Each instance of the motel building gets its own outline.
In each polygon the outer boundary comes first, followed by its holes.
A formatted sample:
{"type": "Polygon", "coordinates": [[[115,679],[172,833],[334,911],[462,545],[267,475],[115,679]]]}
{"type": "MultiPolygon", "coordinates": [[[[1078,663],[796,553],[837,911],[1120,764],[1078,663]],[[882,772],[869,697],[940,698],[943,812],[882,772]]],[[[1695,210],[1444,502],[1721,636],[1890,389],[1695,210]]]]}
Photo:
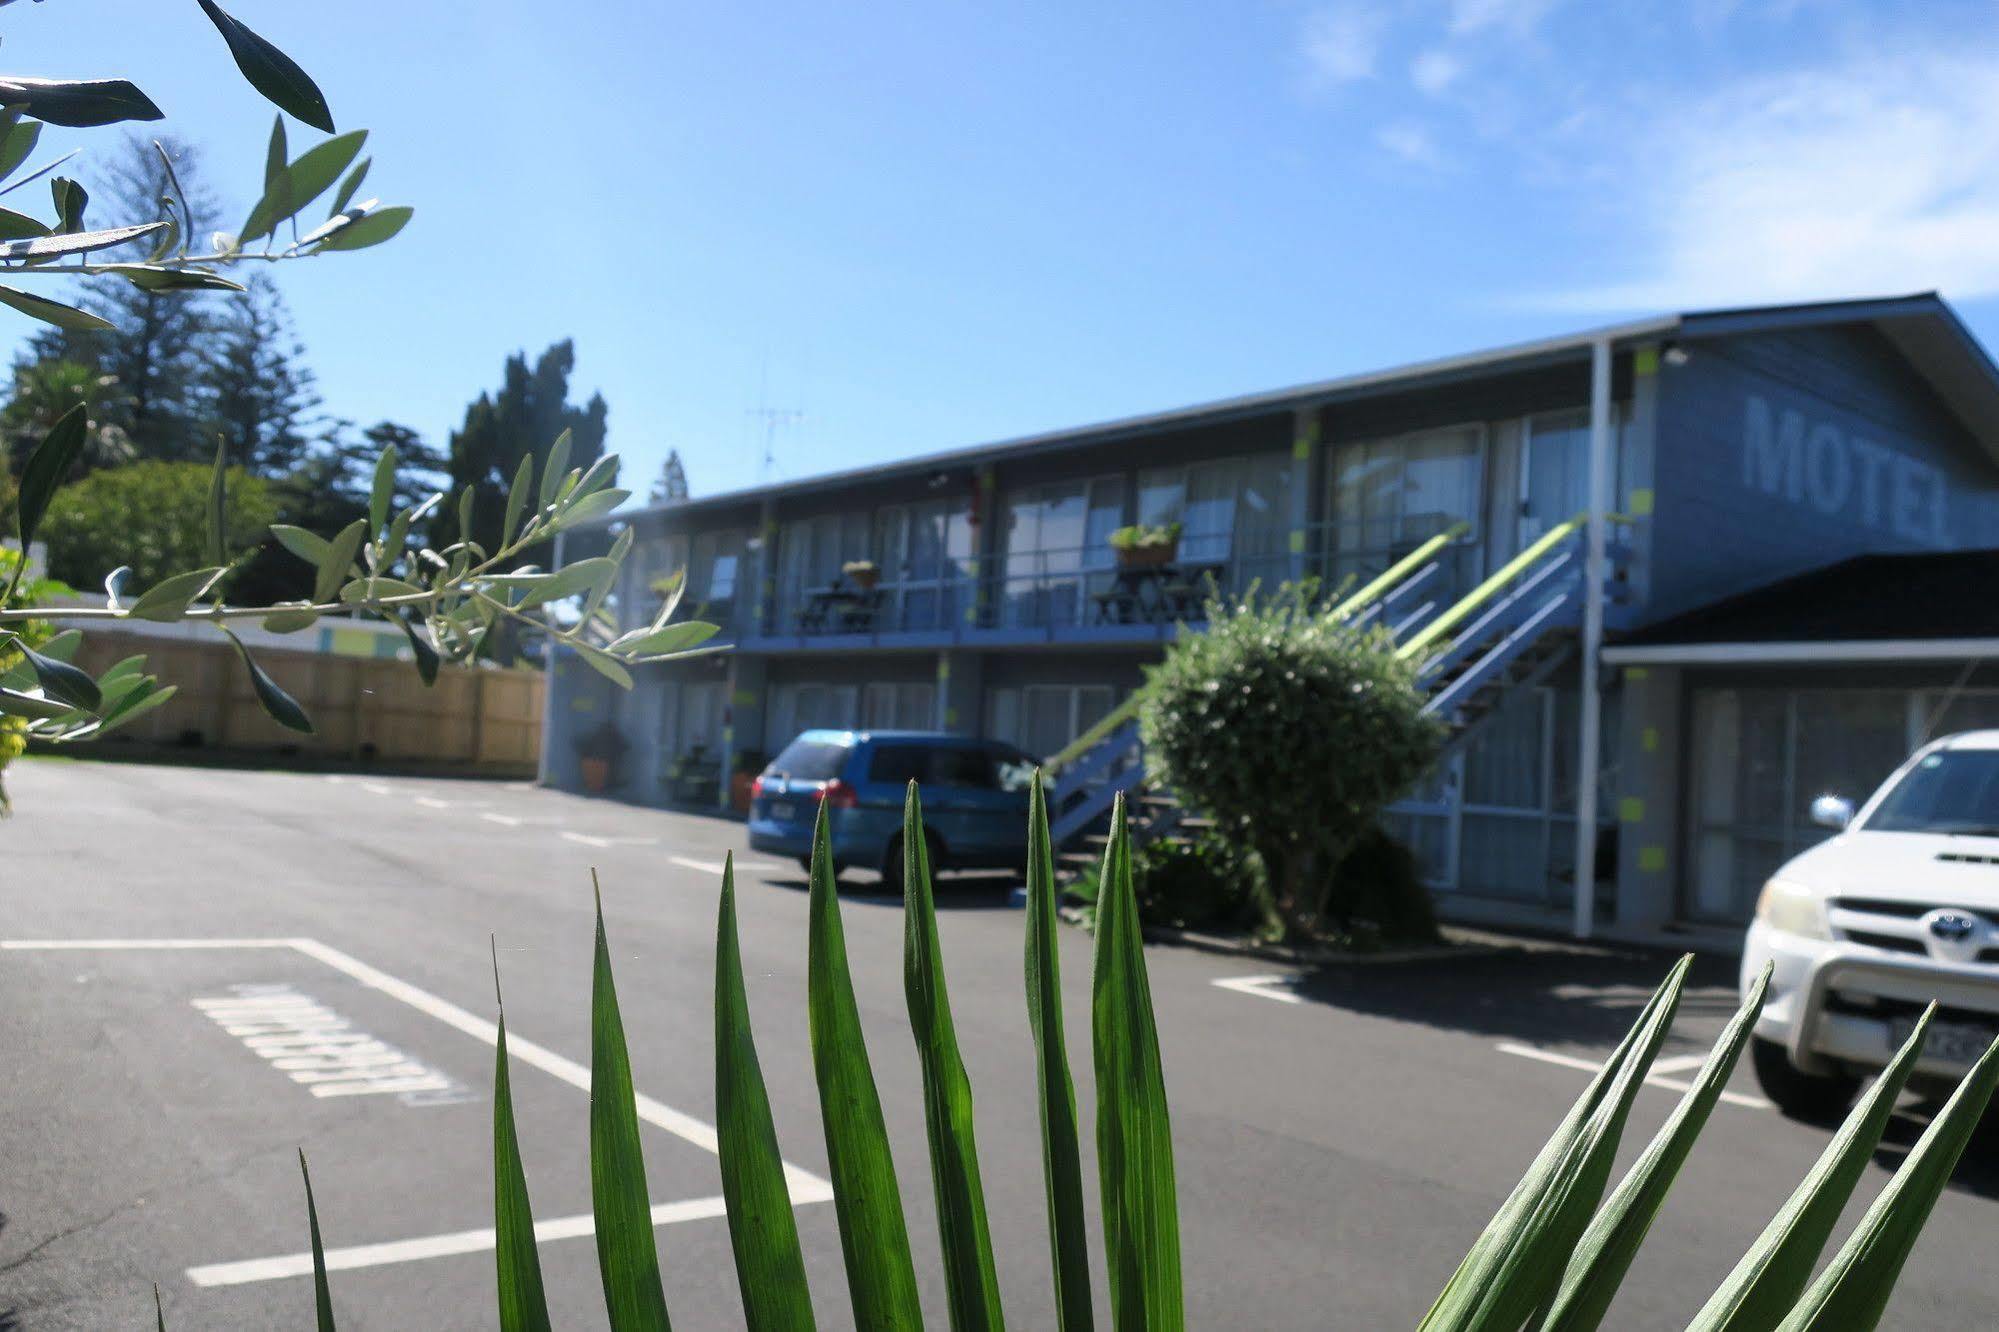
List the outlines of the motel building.
{"type": "Polygon", "coordinates": [[[1057,837],[1081,835],[1144,770],[1126,701],[1173,635],[1200,631],[1202,586],[1234,592],[1314,577],[1342,615],[1386,627],[1425,666],[1424,689],[1451,736],[1434,776],[1389,813],[1390,829],[1415,849],[1444,916],[1629,938],[1737,933],[1775,866],[1825,835],[1807,815],[1819,793],[1863,797],[1926,737],[1998,723],[1999,552],[1999,370],[1943,300],[1924,296],[1681,314],[1347,378],[643,509],[565,538],[570,559],[634,530],[624,579],[606,608],[627,628],[651,620],[665,574],[685,568],[692,613],[720,624],[729,651],[640,669],[626,692],[569,655],[550,671],[543,781],[645,804],[723,807],[802,728],[922,728],[986,734],[1058,760],[1057,837]],[[1180,523],[1178,549],[1147,567],[1124,566],[1108,538],[1125,525],[1180,523]]]}

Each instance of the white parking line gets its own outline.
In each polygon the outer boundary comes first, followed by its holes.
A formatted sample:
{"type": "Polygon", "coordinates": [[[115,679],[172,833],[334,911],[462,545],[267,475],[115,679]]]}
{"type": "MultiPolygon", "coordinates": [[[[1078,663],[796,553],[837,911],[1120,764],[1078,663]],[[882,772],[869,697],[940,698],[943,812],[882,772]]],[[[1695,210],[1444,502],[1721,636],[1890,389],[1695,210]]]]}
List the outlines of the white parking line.
{"type": "Polygon", "coordinates": [[[600,849],[606,849],[618,846],[646,846],[655,844],[659,840],[655,837],[605,836],[586,834],[565,830],[558,833],[563,839],[600,849]]]}
{"type": "MultiPolygon", "coordinates": [[[[1501,1042],[1494,1047],[1502,1053],[1594,1074],[1602,1069],[1602,1063],[1510,1042],[1501,1042]]],[[[1684,1094],[1692,1088],[1689,1082],[1660,1075],[1661,1063],[1686,1068],[1683,1057],[1655,1064],[1653,1069],[1644,1080],[1647,1085],[1684,1094]]],[[[1774,1110],[1774,1104],[1760,1097],[1724,1090],[1720,1094],[1720,1099],[1730,1104],[1749,1109],[1774,1110]]],[[[1696,1065],[1705,1062],[1705,1056],[1691,1057],[1696,1065]]]]}
{"type": "Polygon", "coordinates": [[[517,817],[487,812],[480,815],[481,819],[506,826],[519,826],[522,820],[517,817]]]}
{"type": "Polygon", "coordinates": [[[393,789],[385,784],[373,782],[362,782],[358,784],[361,789],[370,793],[382,796],[388,796],[393,794],[393,789]]]}
{"type": "Polygon", "coordinates": [[[724,871],[725,865],[720,862],[702,861],[676,855],[667,856],[669,862],[682,867],[718,875],[724,871]]]}
{"type": "MultiPolygon", "coordinates": [[[[497,1026],[454,1004],[316,940],[304,937],[274,938],[225,938],[0,940],[0,951],[290,949],[327,965],[366,986],[410,1006],[492,1047],[497,1046],[497,1026]]],[[[362,1267],[493,1248],[492,1231],[470,1231],[345,1249],[344,1267],[362,1267]]],[[[188,1268],[188,1276],[199,1284],[232,1284],[300,1275],[311,1271],[309,1253],[300,1268],[297,1254],[188,1268]]],[[[641,1093],[634,1095],[638,1118],[714,1154],[720,1146],[714,1126],[641,1093]]],[[[535,1067],[586,1093],[590,1091],[590,1069],[512,1031],[507,1042],[511,1061],[535,1067]]],[[[831,1200],[831,1182],[785,1161],[782,1167],[794,1206],[831,1200]]],[[[719,1206],[717,1198],[653,1206],[655,1224],[721,1214],[700,1209],[719,1206]]],[[[536,1224],[538,1236],[544,1224],[558,1228],[554,1238],[591,1232],[572,1228],[588,1218],[569,1217],[536,1224]]]]}
{"type": "MultiPolygon", "coordinates": [[[[495,1231],[489,1228],[374,1244],[324,1249],[324,1260],[328,1271],[362,1268],[494,1250],[496,1243],[495,1231]]],[[[185,1273],[198,1287],[228,1286],[307,1275],[314,1270],[310,1251],[188,1268],[185,1273]]],[[[653,1226],[725,1216],[725,1198],[715,1196],[680,1202],[653,1205],[651,1215],[653,1226]]],[[[583,1214],[535,1222],[534,1231],[537,1243],[594,1235],[594,1216],[583,1214]]]]}
{"type": "Polygon", "coordinates": [[[1212,979],[1211,984],[1217,987],[1283,1003],[1298,1004],[1303,1002],[1302,997],[1293,991],[1294,978],[1281,975],[1254,976],[1212,979]]]}

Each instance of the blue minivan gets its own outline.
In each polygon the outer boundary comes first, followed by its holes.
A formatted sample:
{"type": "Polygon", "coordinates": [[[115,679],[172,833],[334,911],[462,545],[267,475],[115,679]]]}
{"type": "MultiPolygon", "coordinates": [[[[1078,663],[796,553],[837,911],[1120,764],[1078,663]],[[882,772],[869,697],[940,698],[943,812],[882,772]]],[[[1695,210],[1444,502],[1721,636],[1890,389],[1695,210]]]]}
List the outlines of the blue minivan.
{"type": "Polygon", "coordinates": [[[808,868],[815,822],[821,803],[826,804],[835,873],[854,867],[879,868],[888,890],[901,892],[903,804],[908,781],[918,782],[932,870],[951,868],[1021,868],[1025,865],[1028,798],[1038,760],[1004,743],[936,732],[809,730],[798,735],[765,769],[753,785],[748,825],[750,846],[759,851],[795,857],[808,868]]]}

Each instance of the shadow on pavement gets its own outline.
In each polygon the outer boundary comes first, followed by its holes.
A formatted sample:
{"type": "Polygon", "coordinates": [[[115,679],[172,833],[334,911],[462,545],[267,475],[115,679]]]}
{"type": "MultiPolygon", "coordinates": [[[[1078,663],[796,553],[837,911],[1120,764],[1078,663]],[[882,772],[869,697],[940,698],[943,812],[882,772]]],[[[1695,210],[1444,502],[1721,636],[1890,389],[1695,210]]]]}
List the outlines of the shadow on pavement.
{"type": "MultiPolygon", "coordinates": [[[[1359,963],[1324,967],[1301,977],[1294,990],[1302,998],[1356,1012],[1523,1042],[1610,1047],[1623,1035],[1676,958],[1669,953],[1525,945],[1492,953],[1395,963],[1359,963]]],[[[1681,1001],[1679,1024],[1711,1019],[1717,1026],[1736,1010],[1735,963],[1731,958],[1700,954],[1696,959],[1681,1001]]]]}
{"type": "MultiPolygon", "coordinates": [[[[1005,872],[966,872],[943,873],[933,879],[933,899],[937,910],[1012,910],[1011,894],[1019,884],[1019,876],[1005,872]]],[[[842,904],[901,909],[904,901],[899,894],[884,892],[878,875],[855,871],[843,876],[837,883],[842,904]]],[[[804,893],[809,891],[809,882],[802,871],[794,875],[763,879],[770,886],[804,893]]]]}

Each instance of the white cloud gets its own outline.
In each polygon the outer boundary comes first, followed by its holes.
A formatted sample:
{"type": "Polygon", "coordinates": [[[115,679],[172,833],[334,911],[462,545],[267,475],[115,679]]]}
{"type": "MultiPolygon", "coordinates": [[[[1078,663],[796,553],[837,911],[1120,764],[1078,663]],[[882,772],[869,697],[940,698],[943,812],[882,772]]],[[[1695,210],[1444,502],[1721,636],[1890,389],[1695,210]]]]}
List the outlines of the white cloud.
{"type": "Polygon", "coordinates": [[[1562,0],[1452,0],[1447,25],[1452,34],[1464,36],[1495,29],[1504,29],[1516,35],[1527,35],[1534,31],[1562,0]]]}
{"type": "Polygon", "coordinates": [[[1425,51],[1418,55],[1412,63],[1410,73],[1411,81],[1419,91],[1432,96],[1439,95],[1449,88],[1464,71],[1463,61],[1449,51],[1439,48],[1425,51]]]}
{"type": "Polygon", "coordinates": [[[1370,4],[1346,0],[1342,3],[1320,7],[1306,16],[1302,42],[1303,53],[1316,78],[1326,82],[1344,83],[1373,77],[1388,24],[1388,14],[1370,4]]]}
{"type": "Polygon", "coordinates": [[[1428,128],[1414,122],[1400,121],[1385,125],[1377,130],[1374,137],[1378,146],[1412,164],[1437,169],[1445,164],[1445,158],[1428,128]]]}
{"type": "Polygon", "coordinates": [[[1552,302],[1565,308],[1679,308],[1940,288],[1959,299],[1999,294],[1999,54],[1947,53],[1904,55],[1876,52],[1850,63],[1746,83],[1675,109],[1666,101],[1652,125],[1618,127],[1627,178],[1638,185],[1630,201],[1637,230],[1619,249],[1638,258],[1630,275],[1598,287],[1559,294],[1552,302]]]}

